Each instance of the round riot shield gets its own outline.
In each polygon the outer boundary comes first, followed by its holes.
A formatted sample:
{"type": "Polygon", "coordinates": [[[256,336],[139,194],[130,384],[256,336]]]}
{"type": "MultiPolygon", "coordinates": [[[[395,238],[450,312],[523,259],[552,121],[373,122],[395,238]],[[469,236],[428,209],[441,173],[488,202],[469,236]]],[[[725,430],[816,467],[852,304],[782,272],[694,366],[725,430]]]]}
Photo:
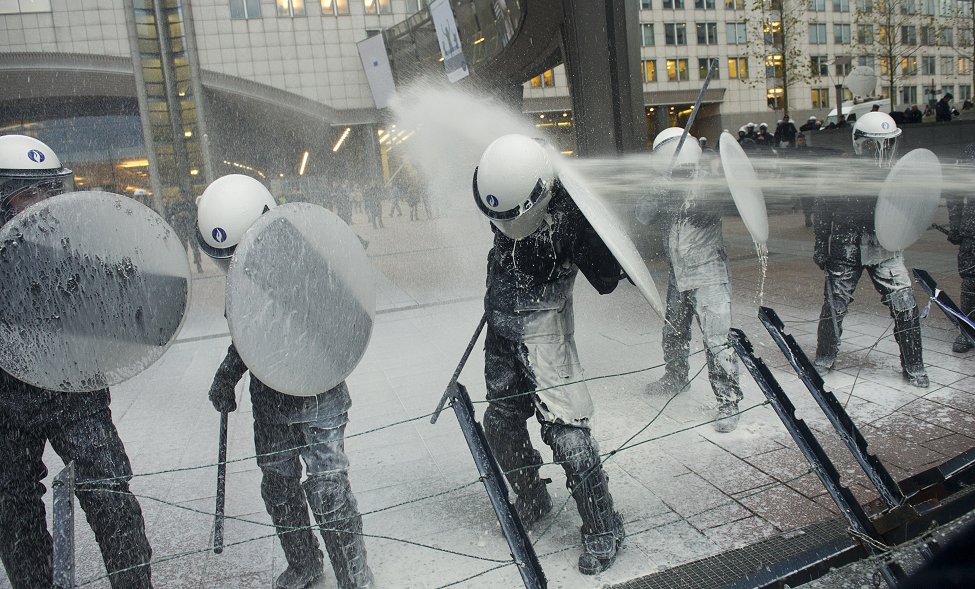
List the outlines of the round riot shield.
{"type": "Polygon", "coordinates": [[[769,229],[766,205],[760,182],[750,161],[738,142],[729,133],[723,132],[719,140],[719,152],[725,177],[730,191],[743,222],[756,244],[764,244],[768,241],[769,229]]]}
{"type": "Polygon", "coordinates": [[[894,252],[903,250],[913,244],[930,225],[941,196],[942,176],[941,166],[936,155],[927,149],[915,149],[899,160],[889,173],[881,189],[875,211],[875,227],[878,240],[885,249],[894,252]]]}
{"type": "Polygon", "coordinates": [[[188,305],[190,271],[185,250],[173,229],[156,212],[129,198],[104,192],[73,192],[48,199],[26,208],[0,230],[0,367],[24,382],[46,389],[65,392],[88,392],[117,384],[140,373],[164,353],[181,327],[188,305]]]}
{"type": "Polygon", "coordinates": [[[375,313],[375,281],[364,250],[356,234],[336,215],[320,206],[304,203],[291,203],[274,208],[260,217],[244,235],[234,254],[227,276],[226,291],[227,318],[235,347],[251,372],[272,389],[294,396],[319,395],[339,384],[352,372],[364,353],[371,335],[375,313]]]}

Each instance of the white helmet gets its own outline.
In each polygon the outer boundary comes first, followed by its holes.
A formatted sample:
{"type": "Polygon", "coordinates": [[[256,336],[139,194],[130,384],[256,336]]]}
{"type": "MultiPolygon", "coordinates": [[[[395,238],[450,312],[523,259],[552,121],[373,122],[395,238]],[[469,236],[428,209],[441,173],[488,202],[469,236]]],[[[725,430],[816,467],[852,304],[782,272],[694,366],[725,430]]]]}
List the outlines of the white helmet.
{"type": "Polygon", "coordinates": [[[144,189],[138,188],[133,191],[133,196],[136,197],[143,197],[143,198],[148,196],[148,192],[144,189]]]}
{"type": "Polygon", "coordinates": [[[746,127],[751,128],[755,128],[756,126],[757,125],[753,122],[748,122],[750,123],[747,123],[746,127]]]}
{"type": "Polygon", "coordinates": [[[658,133],[653,142],[652,149],[654,150],[664,143],[676,139],[678,140],[683,135],[684,129],[681,127],[670,127],[658,133]]]}
{"type": "MultiPolygon", "coordinates": [[[[680,127],[672,127],[660,133],[657,138],[669,131],[670,137],[658,142],[654,139],[653,160],[657,169],[662,171],[671,168],[671,162],[674,158],[674,154],[677,150],[677,146],[680,142],[680,136],[684,134],[684,130],[680,127]]],[[[677,161],[673,163],[673,170],[682,166],[696,166],[701,160],[701,145],[693,135],[688,134],[677,156],[677,161]]]]}
{"type": "MultiPolygon", "coordinates": [[[[759,124],[759,128],[761,129],[763,128],[768,129],[769,125],[767,123],[763,122],[759,124]]],[[[777,122],[780,124],[781,124],[781,120],[777,122]]]]}
{"type": "Polygon", "coordinates": [[[879,166],[888,168],[892,163],[896,151],[897,139],[903,131],[897,127],[896,123],[890,115],[878,111],[866,113],[855,122],[852,134],[854,150],[857,155],[863,155],[865,150],[873,150],[879,166]]]}
{"type": "Polygon", "coordinates": [[[231,257],[244,234],[259,217],[277,204],[273,196],[262,183],[251,177],[238,174],[230,174],[217,179],[208,186],[198,200],[197,227],[197,238],[202,250],[211,257],[218,259],[227,259],[231,257]]]}
{"type": "Polygon", "coordinates": [[[543,146],[532,138],[517,134],[509,134],[496,139],[485,150],[474,173],[473,182],[474,199],[478,208],[502,233],[514,240],[523,239],[536,231],[543,221],[557,181],[555,170],[543,146]]]}
{"type": "Polygon", "coordinates": [[[0,135],[0,210],[5,221],[27,205],[51,196],[65,192],[70,186],[71,170],[63,167],[58,157],[48,145],[34,138],[22,135],[0,135]],[[23,204],[11,203],[11,199],[19,195],[27,198],[23,204]]]}

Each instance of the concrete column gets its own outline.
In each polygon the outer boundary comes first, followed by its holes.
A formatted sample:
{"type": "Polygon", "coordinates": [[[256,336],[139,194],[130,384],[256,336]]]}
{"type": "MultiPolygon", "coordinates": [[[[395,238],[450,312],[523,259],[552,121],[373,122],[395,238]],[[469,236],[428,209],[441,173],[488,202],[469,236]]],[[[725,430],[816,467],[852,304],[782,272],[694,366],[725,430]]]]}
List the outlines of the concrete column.
{"type": "Polygon", "coordinates": [[[590,0],[563,0],[562,48],[572,98],[578,154],[582,156],[606,155],[647,150],[647,139],[640,57],[639,4],[629,0],[608,0],[601,2],[590,0]]]}

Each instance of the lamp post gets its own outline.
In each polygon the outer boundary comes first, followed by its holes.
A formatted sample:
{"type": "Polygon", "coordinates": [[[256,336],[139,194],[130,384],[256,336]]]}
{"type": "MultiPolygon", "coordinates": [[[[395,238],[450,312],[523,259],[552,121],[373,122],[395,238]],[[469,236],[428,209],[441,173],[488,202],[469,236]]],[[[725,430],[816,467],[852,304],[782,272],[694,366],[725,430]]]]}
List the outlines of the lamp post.
{"type": "Polygon", "coordinates": [[[844,81],[848,70],[852,62],[852,57],[848,56],[837,56],[834,60],[833,64],[834,68],[834,77],[834,86],[836,94],[837,112],[837,116],[836,123],[839,124],[840,119],[843,115],[843,105],[842,107],[844,81]]]}

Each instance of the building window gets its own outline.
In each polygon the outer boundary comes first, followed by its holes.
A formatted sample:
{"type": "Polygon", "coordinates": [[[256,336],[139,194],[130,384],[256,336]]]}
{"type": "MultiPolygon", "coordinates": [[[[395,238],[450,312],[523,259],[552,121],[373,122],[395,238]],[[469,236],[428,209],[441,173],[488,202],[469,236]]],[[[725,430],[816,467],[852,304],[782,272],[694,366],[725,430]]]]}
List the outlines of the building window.
{"type": "Polygon", "coordinates": [[[816,12],[824,12],[826,9],[826,0],[809,0],[809,10],[816,12]]]}
{"type": "Polygon", "coordinates": [[[901,42],[906,45],[917,45],[916,26],[901,26],[901,42]]]}
{"type": "Polygon", "coordinates": [[[922,75],[936,75],[936,57],[930,56],[922,56],[922,75]]]}
{"type": "Polygon", "coordinates": [[[920,0],[920,11],[922,15],[929,16],[934,16],[936,13],[936,4],[935,0],[920,0]]]}
{"type": "Polygon", "coordinates": [[[961,26],[958,30],[959,34],[959,47],[967,47],[973,45],[973,37],[971,28],[961,28],[961,26]]]}
{"type": "Polygon", "coordinates": [[[276,3],[278,16],[288,16],[292,17],[301,16],[306,16],[304,0],[277,0],[276,3]]]}
{"type": "Polygon", "coordinates": [[[919,30],[920,36],[920,45],[927,46],[932,46],[936,45],[937,38],[936,29],[930,26],[921,26],[919,30]]]}
{"type": "Polygon", "coordinates": [[[656,60],[643,60],[644,82],[646,83],[653,82],[657,82],[656,65],[656,60]]]}
{"type": "Polygon", "coordinates": [[[843,77],[849,74],[852,69],[852,57],[837,56],[834,61],[835,67],[834,65],[835,72],[838,77],[843,77]]]}
{"type": "Polygon", "coordinates": [[[887,57],[880,57],[880,69],[881,75],[887,75],[890,69],[888,59],[887,57]]]}
{"type": "Polygon", "coordinates": [[[959,57],[958,62],[957,73],[960,75],[970,75],[972,72],[972,60],[967,57],[959,57]]]}
{"type": "Polygon", "coordinates": [[[775,54],[777,55],[770,55],[765,57],[766,71],[766,78],[770,78],[772,79],[784,77],[783,61],[781,55],[775,54]]]}
{"type": "Polygon", "coordinates": [[[917,104],[917,86],[903,86],[901,89],[901,95],[902,99],[901,102],[905,104],[917,104]]]}
{"type": "Polygon", "coordinates": [[[684,0],[663,0],[663,9],[684,9],[684,0]]]}
{"type": "Polygon", "coordinates": [[[695,0],[695,8],[698,9],[711,10],[715,9],[715,0],[695,0]]]}
{"type": "Polygon", "coordinates": [[[874,56],[861,56],[857,58],[858,65],[866,67],[870,67],[871,69],[875,69],[875,65],[876,61],[874,56]]]}
{"type": "Polygon", "coordinates": [[[733,10],[745,10],[745,0],[725,0],[726,9],[733,10]]]}
{"type": "Polygon", "coordinates": [[[781,108],[781,104],[784,94],[783,88],[779,87],[775,87],[771,88],[767,88],[767,102],[770,109],[777,110],[781,108]]]}
{"type": "Polygon", "coordinates": [[[682,23],[665,23],[665,39],[666,45],[687,45],[686,32],[686,24],[682,23]]]}
{"type": "Polygon", "coordinates": [[[874,29],[872,25],[857,25],[857,39],[859,44],[864,45],[872,45],[874,41],[874,29]]]}
{"type": "Polygon", "coordinates": [[[728,64],[729,78],[734,79],[748,79],[748,74],[747,57],[732,57],[727,60],[728,64]]]}
{"type": "Polygon", "coordinates": [[[391,5],[391,0],[363,0],[365,13],[370,15],[381,14],[389,14],[392,12],[391,5]]]}
{"type": "Polygon", "coordinates": [[[51,4],[50,0],[0,0],[0,14],[38,13],[45,12],[51,12],[51,4]]]}
{"type": "Polygon", "coordinates": [[[811,88],[812,108],[816,109],[829,108],[829,88],[811,88]]]}
{"type": "MultiPolygon", "coordinates": [[[[710,66],[712,59],[710,58],[698,58],[699,66],[699,79],[704,80],[707,76],[710,66]]],[[[714,72],[712,75],[712,80],[720,79],[720,68],[716,67],[714,72]]]]}
{"type": "Polygon", "coordinates": [[[230,10],[230,15],[232,19],[242,19],[261,18],[261,13],[260,0],[230,0],[229,4],[230,10]]]}
{"type": "Polygon", "coordinates": [[[900,13],[903,15],[914,15],[917,11],[916,6],[914,0],[900,0],[900,13]]]}
{"type": "Polygon", "coordinates": [[[891,28],[885,25],[879,25],[879,42],[882,44],[888,44],[888,40],[892,39],[891,34],[891,28]]]}
{"type": "Polygon", "coordinates": [[[641,9],[644,10],[651,10],[652,8],[652,0],[641,0],[641,9]]]}
{"type": "MultiPolygon", "coordinates": [[[[348,0],[320,0],[323,15],[328,16],[350,15],[348,0]]],[[[420,9],[420,3],[418,3],[416,8],[413,12],[420,9]]]]}
{"type": "Polygon", "coordinates": [[[851,45],[851,24],[834,24],[834,43],[836,44],[851,45]]]}
{"type": "Polygon", "coordinates": [[[817,24],[815,23],[809,25],[809,44],[827,44],[826,31],[826,23],[821,23],[817,24]]]}
{"type": "Polygon", "coordinates": [[[954,85],[943,85],[940,90],[940,94],[936,94],[930,98],[937,99],[942,96],[949,93],[955,96],[954,85]]]}
{"type": "Polygon", "coordinates": [[[685,81],[689,80],[688,61],[687,59],[668,59],[666,62],[668,81],[685,81]]]}
{"type": "Polygon", "coordinates": [[[953,29],[950,27],[945,27],[940,30],[939,41],[941,46],[945,46],[949,47],[953,46],[953,29]]]}
{"type": "Polygon", "coordinates": [[[811,75],[815,77],[828,76],[829,72],[828,56],[811,56],[811,75]]]}
{"type": "Polygon", "coordinates": [[[697,41],[698,45],[712,45],[717,43],[717,23],[696,23],[697,41]]]}
{"type": "Polygon", "coordinates": [[[903,57],[901,60],[901,70],[903,75],[915,75],[918,73],[917,60],[913,55],[908,57],[903,57]]]}
{"type": "Polygon", "coordinates": [[[891,96],[891,87],[889,86],[882,86],[881,91],[881,98],[884,99],[889,99],[891,96]]]}
{"type": "Polygon", "coordinates": [[[531,79],[530,84],[531,88],[550,88],[555,86],[554,76],[554,72],[552,69],[548,69],[542,74],[531,79]]]}
{"type": "Polygon", "coordinates": [[[727,43],[731,45],[740,44],[746,44],[746,23],[726,23],[726,29],[727,43]]]}
{"type": "Polygon", "coordinates": [[[833,0],[833,12],[842,12],[846,13],[850,12],[850,5],[849,0],[833,0]]]}
{"type": "Polygon", "coordinates": [[[655,46],[654,31],[654,25],[645,23],[641,25],[642,31],[642,46],[655,46]]]}
{"type": "Polygon", "coordinates": [[[866,14],[873,12],[873,0],[857,0],[856,4],[858,12],[866,14]]]}
{"type": "Polygon", "coordinates": [[[951,56],[941,56],[941,69],[942,75],[950,75],[951,72],[954,71],[954,58],[951,56]]]}
{"type": "Polygon", "coordinates": [[[958,86],[958,92],[957,96],[959,101],[966,101],[972,99],[972,86],[967,84],[963,84],[958,86]]]}

